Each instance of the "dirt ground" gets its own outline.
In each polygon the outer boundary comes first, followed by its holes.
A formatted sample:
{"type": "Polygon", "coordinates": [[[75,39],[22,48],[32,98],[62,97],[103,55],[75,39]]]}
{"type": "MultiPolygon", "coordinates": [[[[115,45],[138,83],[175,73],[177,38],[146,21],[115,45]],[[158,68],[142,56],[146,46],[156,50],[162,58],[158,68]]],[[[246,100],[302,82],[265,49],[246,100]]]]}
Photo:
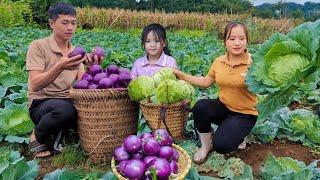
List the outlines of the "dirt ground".
{"type": "MultiPolygon", "coordinates": [[[[225,156],[227,158],[232,157],[236,157],[241,158],[244,162],[252,167],[254,176],[259,178],[259,171],[262,166],[264,160],[269,153],[271,153],[277,157],[286,156],[291,157],[295,159],[303,161],[308,164],[314,160],[320,158],[320,154],[313,153],[310,149],[298,143],[287,141],[280,140],[276,140],[272,143],[262,144],[253,143],[255,144],[247,144],[247,148],[244,150],[238,150],[225,156]]],[[[61,167],[54,167],[52,161],[52,157],[48,157],[50,158],[40,159],[39,164],[39,170],[40,168],[39,176],[40,180],[44,175],[53,171],[58,168],[63,168],[61,167]]],[[[111,170],[107,167],[104,167],[99,170],[111,170]]]]}
{"type": "Polygon", "coordinates": [[[254,176],[257,177],[259,176],[259,172],[264,160],[269,153],[272,153],[274,156],[279,157],[291,157],[298,160],[304,161],[307,165],[312,162],[312,161],[320,158],[320,154],[313,153],[310,149],[297,143],[288,141],[279,140],[275,140],[271,145],[271,143],[263,144],[249,144],[245,150],[239,150],[229,154],[228,155],[227,157],[237,157],[241,159],[247,164],[251,166],[253,171],[254,176]]]}

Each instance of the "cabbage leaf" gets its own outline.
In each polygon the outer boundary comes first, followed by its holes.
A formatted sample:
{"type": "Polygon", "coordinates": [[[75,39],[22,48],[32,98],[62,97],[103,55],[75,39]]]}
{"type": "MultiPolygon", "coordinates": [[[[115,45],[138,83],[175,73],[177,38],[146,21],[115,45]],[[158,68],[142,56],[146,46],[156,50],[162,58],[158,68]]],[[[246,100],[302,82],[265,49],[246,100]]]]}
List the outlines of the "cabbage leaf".
{"type": "Polygon", "coordinates": [[[19,136],[24,135],[32,131],[34,127],[33,123],[30,118],[29,115],[28,109],[24,105],[20,105],[16,104],[11,107],[7,107],[3,109],[2,108],[0,119],[0,134],[4,135],[8,135],[19,136]]]}

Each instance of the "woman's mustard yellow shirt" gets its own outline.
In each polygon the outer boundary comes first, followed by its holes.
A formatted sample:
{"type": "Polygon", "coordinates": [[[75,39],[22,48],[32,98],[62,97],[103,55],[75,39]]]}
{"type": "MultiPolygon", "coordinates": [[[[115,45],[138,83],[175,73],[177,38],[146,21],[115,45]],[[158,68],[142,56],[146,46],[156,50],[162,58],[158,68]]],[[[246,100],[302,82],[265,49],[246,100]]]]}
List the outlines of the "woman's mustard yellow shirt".
{"type": "Polygon", "coordinates": [[[244,53],[241,57],[241,61],[237,64],[231,65],[228,59],[228,54],[219,57],[214,61],[208,73],[209,76],[213,78],[218,86],[220,91],[219,98],[222,103],[226,105],[226,107],[232,111],[241,113],[245,114],[258,115],[258,111],[256,110],[257,100],[256,95],[248,91],[247,87],[245,83],[246,74],[251,63],[251,57],[249,53],[244,53]]]}

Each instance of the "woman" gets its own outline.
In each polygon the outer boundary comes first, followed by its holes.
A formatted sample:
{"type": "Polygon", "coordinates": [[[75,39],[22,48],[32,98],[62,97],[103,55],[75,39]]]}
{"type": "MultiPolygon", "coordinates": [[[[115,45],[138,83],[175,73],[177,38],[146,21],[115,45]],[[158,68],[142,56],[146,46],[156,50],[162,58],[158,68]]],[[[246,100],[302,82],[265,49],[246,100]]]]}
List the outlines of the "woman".
{"type": "Polygon", "coordinates": [[[224,43],[227,51],[226,54],[215,59],[208,73],[205,77],[197,77],[186,74],[174,68],[174,73],[181,79],[201,88],[207,88],[216,83],[219,88],[219,99],[202,99],[197,102],[192,110],[194,115],[195,125],[200,137],[201,144],[201,148],[198,149],[193,158],[195,163],[201,163],[205,161],[210,151],[214,148],[219,153],[228,153],[240,148],[245,148],[244,138],[249,134],[256,122],[258,113],[256,109],[257,99],[255,95],[248,91],[245,82],[246,73],[252,61],[247,49],[248,41],[248,34],[247,27],[241,23],[231,22],[226,27],[224,33],[224,43]],[[218,127],[215,133],[214,139],[212,138],[211,123],[216,123],[218,127]]]}

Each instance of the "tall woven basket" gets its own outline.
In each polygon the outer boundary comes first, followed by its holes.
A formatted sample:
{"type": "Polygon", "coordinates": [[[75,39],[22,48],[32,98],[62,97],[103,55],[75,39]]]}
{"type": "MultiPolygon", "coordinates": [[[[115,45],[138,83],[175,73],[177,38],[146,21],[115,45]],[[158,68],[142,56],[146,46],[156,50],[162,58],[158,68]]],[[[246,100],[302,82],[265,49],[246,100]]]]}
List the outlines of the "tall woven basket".
{"type": "Polygon", "coordinates": [[[143,115],[147,122],[150,127],[153,131],[157,129],[166,129],[170,134],[173,138],[175,140],[179,140],[184,139],[184,129],[187,118],[189,113],[188,106],[189,102],[187,101],[182,101],[168,105],[162,104],[157,104],[149,103],[148,100],[144,100],[140,102],[140,107],[142,111],[143,115]]]}
{"type": "Polygon", "coordinates": [[[109,163],[115,148],[120,145],[123,139],[130,134],[134,134],[136,131],[138,115],[138,104],[131,101],[128,95],[127,89],[121,88],[117,89],[102,89],[90,90],[70,89],[70,95],[73,100],[78,113],[78,131],[79,133],[81,146],[89,157],[93,163],[98,163],[105,162],[109,163]]]}

